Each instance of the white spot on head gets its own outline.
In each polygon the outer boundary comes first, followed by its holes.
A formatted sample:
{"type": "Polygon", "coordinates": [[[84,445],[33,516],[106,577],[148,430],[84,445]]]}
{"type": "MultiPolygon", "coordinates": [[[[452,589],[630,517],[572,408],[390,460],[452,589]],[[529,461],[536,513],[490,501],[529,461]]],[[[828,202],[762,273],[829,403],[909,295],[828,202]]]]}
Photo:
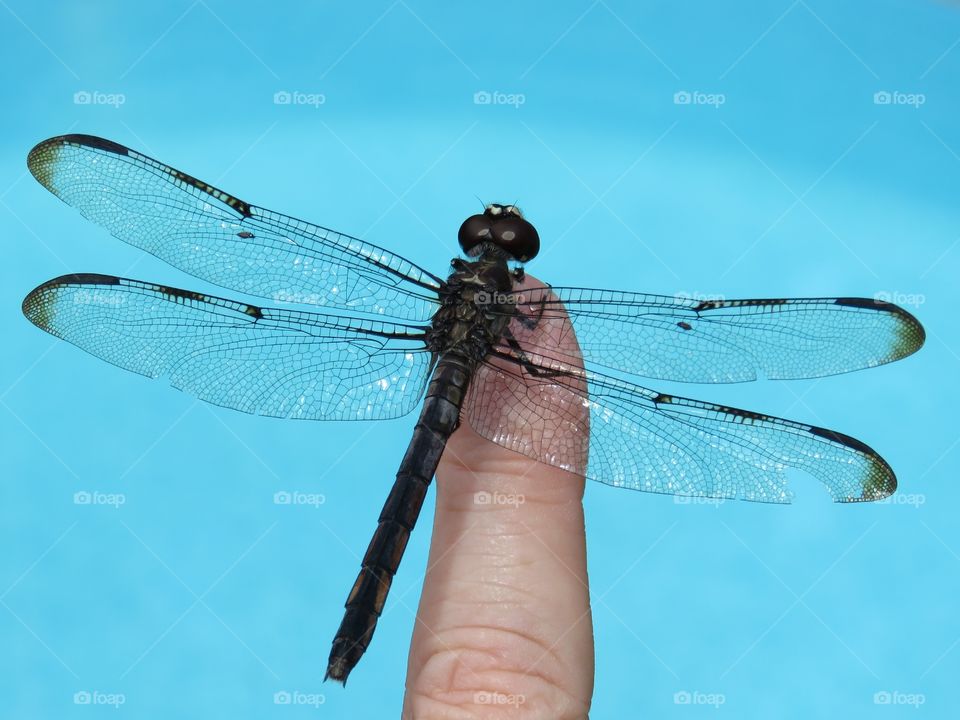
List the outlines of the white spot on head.
{"type": "Polygon", "coordinates": [[[492,215],[499,215],[503,212],[501,206],[495,204],[491,204],[486,207],[487,212],[492,215]]]}

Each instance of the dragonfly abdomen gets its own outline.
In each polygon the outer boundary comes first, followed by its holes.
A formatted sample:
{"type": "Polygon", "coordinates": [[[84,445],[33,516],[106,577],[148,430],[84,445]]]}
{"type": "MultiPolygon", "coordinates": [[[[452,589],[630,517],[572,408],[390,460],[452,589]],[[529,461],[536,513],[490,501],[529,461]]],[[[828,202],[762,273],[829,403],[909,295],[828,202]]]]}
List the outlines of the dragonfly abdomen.
{"type": "Polygon", "coordinates": [[[368,647],[411,532],[419,515],[429,486],[440,460],[447,440],[459,424],[460,411],[474,367],[473,361],[456,351],[441,356],[431,380],[420,416],[392,489],[379,516],[378,526],[363,559],[361,569],[345,604],[345,614],[334,640],[328,663],[326,677],[345,683],[348,676],[368,647]]]}

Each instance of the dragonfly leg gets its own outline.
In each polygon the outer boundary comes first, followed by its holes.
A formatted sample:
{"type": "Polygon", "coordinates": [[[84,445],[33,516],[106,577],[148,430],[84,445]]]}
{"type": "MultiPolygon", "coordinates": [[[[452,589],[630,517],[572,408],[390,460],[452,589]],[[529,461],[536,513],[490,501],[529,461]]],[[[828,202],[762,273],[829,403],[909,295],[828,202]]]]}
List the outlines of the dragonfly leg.
{"type": "Polygon", "coordinates": [[[517,313],[516,318],[524,327],[531,330],[536,328],[539,324],[545,311],[546,305],[546,299],[541,297],[539,301],[536,302],[537,308],[536,312],[532,315],[528,315],[521,313],[517,313]]]}
{"type": "Polygon", "coordinates": [[[510,355],[503,353],[494,352],[495,355],[502,358],[510,361],[520,366],[533,377],[542,378],[569,377],[569,371],[568,370],[545,367],[529,359],[526,353],[507,327],[503,333],[502,338],[507,344],[514,354],[510,355]]]}

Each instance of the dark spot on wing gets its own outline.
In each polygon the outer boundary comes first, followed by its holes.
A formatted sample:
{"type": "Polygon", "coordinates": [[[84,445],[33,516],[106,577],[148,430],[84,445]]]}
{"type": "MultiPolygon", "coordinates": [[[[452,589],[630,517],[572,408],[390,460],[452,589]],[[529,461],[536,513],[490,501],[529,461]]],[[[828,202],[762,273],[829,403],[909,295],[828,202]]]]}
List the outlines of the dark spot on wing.
{"type": "Polygon", "coordinates": [[[740,422],[744,422],[751,423],[757,421],[766,421],[771,419],[770,416],[764,414],[721,405],[716,407],[718,410],[732,416],[736,419],[738,418],[740,422]]]}
{"type": "Polygon", "coordinates": [[[743,299],[741,300],[704,300],[692,309],[696,312],[729,307],[767,306],[772,307],[788,303],[787,299],[743,299]]]}
{"type": "Polygon", "coordinates": [[[874,451],[863,442],[842,433],[819,427],[811,426],[808,430],[815,435],[839,443],[866,455],[875,455],[874,451]]]}
{"type": "Polygon", "coordinates": [[[210,298],[203,294],[193,291],[165,286],[157,285],[156,290],[174,299],[184,299],[203,303],[209,302],[210,298]]]}
{"type": "Polygon", "coordinates": [[[170,167],[169,172],[176,178],[181,181],[192,186],[205,193],[224,203],[245,217],[252,217],[252,212],[249,204],[188,174],[170,167]]]}
{"type": "Polygon", "coordinates": [[[853,307],[876,310],[893,310],[896,306],[888,302],[870,298],[856,297],[849,297],[847,298],[837,298],[834,303],[841,306],[853,307]]]}
{"type": "Polygon", "coordinates": [[[255,237],[253,233],[245,230],[238,233],[237,232],[237,236],[243,239],[250,239],[255,237]]]}
{"type": "Polygon", "coordinates": [[[244,217],[252,217],[251,205],[184,172],[169,167],[115,142],[99,137],[81,134],[69,134],[48,139],[35,146],[28,155],[28,166],[34,176],[46,187],[50,188],[50,172],[58,161],[58,151],[66,145],[83,146],[133,158],[159,170],[163,170],[176,179],[195,188],[227,205],[244,217]]]}
{"type": "MultiPolygon", "coordinates": [[[[223,302],[221,299],[213,297],[193,291],[158,285],[154,287],[156,291],[168,296],[171,299],[175,301],[185,300],[217,305],[223,302]]],[[[235,304],[241,308],[244,313],[257,320],[263,318],[263,312],[261,308],[256,306],[240,303],[235,304]]]]}
{"type": "Polygon", "coordinates": [[[692,330],[692,326],[688,323],[683,321],[677,322],[677,326],[684,330],[688,330],[686,331],[692,330]]]}

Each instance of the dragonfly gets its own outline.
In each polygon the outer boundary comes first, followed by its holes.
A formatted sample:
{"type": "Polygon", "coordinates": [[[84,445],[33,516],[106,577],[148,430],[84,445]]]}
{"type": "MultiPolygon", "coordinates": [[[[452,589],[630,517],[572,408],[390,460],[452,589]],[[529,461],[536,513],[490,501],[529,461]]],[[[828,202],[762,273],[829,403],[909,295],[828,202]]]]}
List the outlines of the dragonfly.
{"type": "Polygon", "coordinates": [[[447,440],[462,422],[488,440],[549,465],[617,487],[683,496],[788,504],[793,497],[787,473],[798,470],[820,481],[835,502],[879,501],[896,491],[896,476],[886,461],[864,442],[834,430],[661,392],[636,384],[640,378],[697,383],[733,383],[765,379],[816,378],[890,363],[915,353],[926,340],[920,321],[899,306],[870,298],[704,299],[535,284],[523,271],[540,249],[539,233],[515,205],[491,204],[465,220],[457,233],[461,251],[443,277],[370,242],[259,207],[111,140],[73,133],[42,141],[28,153],[28,169],[43,186],[114,236],[205,282],[267,302],[255,304],[184,289],[103,274],[69,274],[40,284],[23,300],[22,311],[34,325],[108,362],[151,378],[166,377],[173,386],[215,405],[277,418],[337,421],[397,419],[421,407],[412,437],[351,591],[329,656],[326,677],[344,683],[367,649],[447,440]]]}

